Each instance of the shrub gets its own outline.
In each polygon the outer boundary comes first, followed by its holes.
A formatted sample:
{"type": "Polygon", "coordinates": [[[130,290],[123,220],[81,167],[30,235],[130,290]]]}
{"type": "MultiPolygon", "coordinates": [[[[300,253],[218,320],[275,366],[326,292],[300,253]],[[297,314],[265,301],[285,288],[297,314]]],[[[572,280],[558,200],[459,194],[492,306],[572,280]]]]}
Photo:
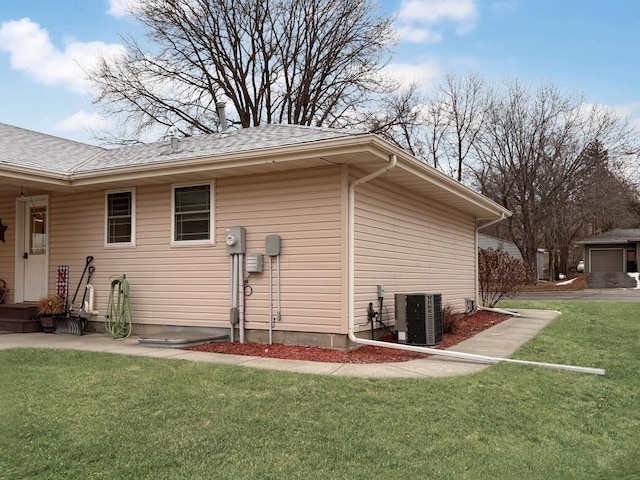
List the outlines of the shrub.
{"type": "Polygon", "coordinates": [[[533,269],[522,261],[515,258],[503,250],[483,249],[479,249],[479,268],[478,277],[480,293],[482,305],[492,308],[504,297],[513,297],[517,295],[523,286],[531,283],[535,277],[533,269]]]}
{"type": "Polygon", "coordinates": [[[448,334],[454,333],[458,325],[462,320],[464,318],[464,314],[455,311],[453,307],[448,304],[442,307],[442,311],[443,333],[448,334]]]}

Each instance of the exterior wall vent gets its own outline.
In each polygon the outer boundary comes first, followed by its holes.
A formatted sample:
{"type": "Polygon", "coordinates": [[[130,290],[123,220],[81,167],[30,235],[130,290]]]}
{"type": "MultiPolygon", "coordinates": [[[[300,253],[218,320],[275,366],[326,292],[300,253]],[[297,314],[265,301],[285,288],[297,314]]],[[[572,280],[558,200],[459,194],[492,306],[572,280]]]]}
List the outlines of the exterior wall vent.
{"type": "Polygon", "coordinates": [[[467,298],[465,299],[466,309],[466,313],[472,313],[476,311],[477,309],[476,300],[472,298],[467,298]]]}

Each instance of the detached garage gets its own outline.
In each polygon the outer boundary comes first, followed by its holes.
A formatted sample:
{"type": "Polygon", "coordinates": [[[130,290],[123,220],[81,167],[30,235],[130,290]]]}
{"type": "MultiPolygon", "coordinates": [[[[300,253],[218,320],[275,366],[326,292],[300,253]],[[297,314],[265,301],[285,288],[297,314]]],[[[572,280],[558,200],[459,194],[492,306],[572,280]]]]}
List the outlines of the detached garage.
{"type": "Polygon", "coordinates": [[[604,272],[638,272],[637,260],[640,247],[640,229],[616,229],[576,242],[583,246],[584,252],[585,272],[589,273],[604,272]]]}

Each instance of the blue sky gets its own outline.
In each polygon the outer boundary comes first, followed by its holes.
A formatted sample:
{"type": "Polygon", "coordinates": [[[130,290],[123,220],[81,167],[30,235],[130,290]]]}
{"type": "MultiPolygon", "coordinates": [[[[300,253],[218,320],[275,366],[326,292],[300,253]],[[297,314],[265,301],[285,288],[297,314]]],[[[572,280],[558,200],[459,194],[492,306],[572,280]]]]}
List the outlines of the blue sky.
{"type": "MultiPolygon", "coordinates": [[[[395,74],[410,79],[422,79],[426,88],[448,71],[475,71],[496,82],[512,76],[534,86],[543,81],[552,81],[568,93],[583,93],[586,102],[607,105],[640,126],[640,1],[630,0],[381,0],[381,6],[388,13],[398,15],[395,25],[400,39],[389,69],[395,74]]],[[[119,35],[134,31],[135,27],[122,12],[122,2],[135,0],[2,0],[0,10],[0,122],[75,140],[94,143],[88,131],[108,125],[109,120],[98,116],[90,101],[90,86],[82,80],[80,65],[89,66],[96,51],[117,51],[122,47],[119,35]]]]}

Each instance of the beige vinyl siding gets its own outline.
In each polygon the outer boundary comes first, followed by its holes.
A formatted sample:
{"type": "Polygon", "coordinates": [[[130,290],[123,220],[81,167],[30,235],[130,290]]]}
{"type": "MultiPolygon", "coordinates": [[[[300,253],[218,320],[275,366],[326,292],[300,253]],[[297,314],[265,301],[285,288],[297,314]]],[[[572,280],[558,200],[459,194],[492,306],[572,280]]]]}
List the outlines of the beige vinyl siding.
{"type": "Polygon", "coordinates": [[[8,226],[5,232],[5,243],[0,243],[0,278],[6,282],[8,291],[4,299],[4,303],[10,303],[14,302],[15,282],[15,233],[16,223],[15,219],[16,207],[16,196],[20,192],[9,187],[3,186],[0,189],[0,218],[4,226],[8,226]]]}
{"type": "MultiPolygon", "coordinates": [[[[134,322],[142,324],[208,327],[228,327],[230,303],[230,262],[224,243],[225,227],[244,226],[247,230],[247,253],[263,253],[265,236],[278,233],[282,238],[281,273],[281,303],[282,319],[275,328],[281,330],[335,333],[340,325],[340,168],[331,167],[290,173],[220,179],[216,181],[214,202],[215,246],[171,246],[171,185],[136,187],[136,247],[104,246],[104,191],[78,194],[54,194],[51,198],[51,285],[55,285],[55,265],[71,265],[70,295],[73,295],[87,255],[93,255],[96,269],[93,284],[96,289],[96,309],[101,312],[96,320],[103,320],[106,311],[111,278],[125,274],[131,285],[131,299],[134,322]]],[[[248,284],[254,292],[246,298],[246,328],[251,329],[268,329],[268,258],[264,257],[264,274],[251,274],[248,284]]]]}
{"type": "MultiPolygon", "coordinates": [[[[278,330],[326,333],[340,332],[341,260],[341,230],[340,167],[328,167],[293,172],[286,174],[274,174],[245,178],[219,179],[217,186],[217,226],[220,237],[228,226],[245,226],[247,230],[247,253],[263,253],[265,236],[276,233],[282,237],[280,264],[281,272],[281,321],[274,326],[278,330]]],[[[246,299],[246,324],[248,329],[267,329],[269,318],[269,257],[264,256],[264,273],[251,275],[248,282],[254,292],[246,299]]],[[[275,293],[276,259],[273,258],[274,308],[275,313],[275,293]]]]}
{"type": "MultiPolygon", "coordinates": [[[[222,278],[226,273],[226,258],[218,258],[213,247],[171,247],[170,227],[171,223],[171,185],[136,188],[136,247],[104,247],[105,196],[103,191],[71,195],[54,195],[51,201],[51,231],[52,239],[51,258],[52,274],[54,278],[56,265],[70,265],[70,297],[74,293],[88,254],[94,256],[95,275],[92,283],[96,290],[94,308],[100,312],[96,320],[103,320],[106,313],[111,281],[124,273],[131,286],[132,317],[135,323],[171,325],[215,326],[210,324],[215,318],[213,313],[223,307],[222,278]]],[[[78,296],[82,297],[82,288],[78,296]]]]}
{"type": "Polygon", "coordinates": [[[465,309],[465,298],[475,296],[475,219],[441,204],[419,197],[387,183],[382,178],[358,187],[356,191],[355,226],[355,295],[356,323],[362,326],[366,321],[366,310],[369,302],[373,302],[377,309],[377,284],[385,284],[385,304],[387,308],[383,310],[383,320],[394,323],[394,293],[441,293],[443,305],[449,304],[459,310],[465,309]]]}

